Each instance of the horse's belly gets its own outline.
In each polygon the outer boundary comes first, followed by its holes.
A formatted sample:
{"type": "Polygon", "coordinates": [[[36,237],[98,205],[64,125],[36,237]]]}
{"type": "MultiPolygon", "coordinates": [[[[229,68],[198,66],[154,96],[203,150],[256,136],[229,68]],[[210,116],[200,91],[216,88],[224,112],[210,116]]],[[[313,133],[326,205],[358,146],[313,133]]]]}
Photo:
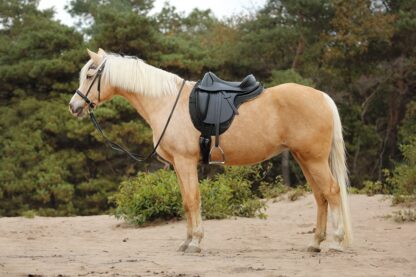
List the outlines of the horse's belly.
{"type": "MultiPolygon", "coordinates": [[[[222,149],[224,150],[226,165],[251,165],[259,163],[269,159],[278,155],[286,149],[286,148],[280,145],[274,145],[273,147],[269,147],[266,152],[264,147],[250,146],[252,148],[245,149],[241,151],[229,151],[232,149],[222,149]]],[[[212,156],[212,160],[218,160],[222,157],[217,153],[212,156]]]]}

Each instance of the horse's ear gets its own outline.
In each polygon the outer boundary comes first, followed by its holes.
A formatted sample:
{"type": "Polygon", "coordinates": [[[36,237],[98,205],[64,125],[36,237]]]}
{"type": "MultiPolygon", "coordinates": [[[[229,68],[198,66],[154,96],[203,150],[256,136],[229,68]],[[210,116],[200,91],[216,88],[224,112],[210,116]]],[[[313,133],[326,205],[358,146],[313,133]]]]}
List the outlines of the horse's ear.
{"type": "Polygon", "coordinates": [[[106,56],[108,54],[101,48],[99,48],[98,53],[98,54],[102,56],[106,56]]]}
{"type": "Polygon", "coordinates": [[[88,54],[93,62],[97,65],[100,64],[102,58],[96,53],[88,49],[87,50],[88,54]]]}

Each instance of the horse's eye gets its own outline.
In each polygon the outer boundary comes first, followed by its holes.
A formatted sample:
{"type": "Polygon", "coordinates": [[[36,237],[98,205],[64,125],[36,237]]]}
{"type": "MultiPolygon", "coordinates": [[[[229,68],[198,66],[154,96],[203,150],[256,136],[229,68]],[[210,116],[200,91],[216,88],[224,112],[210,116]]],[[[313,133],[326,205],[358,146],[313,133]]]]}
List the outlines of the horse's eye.
{"type": "Polygon", "coordinates": [[[87,75],[86,78],[87,79],[89,80],[90,79],[94,76],[91,75],[87,75]]]}

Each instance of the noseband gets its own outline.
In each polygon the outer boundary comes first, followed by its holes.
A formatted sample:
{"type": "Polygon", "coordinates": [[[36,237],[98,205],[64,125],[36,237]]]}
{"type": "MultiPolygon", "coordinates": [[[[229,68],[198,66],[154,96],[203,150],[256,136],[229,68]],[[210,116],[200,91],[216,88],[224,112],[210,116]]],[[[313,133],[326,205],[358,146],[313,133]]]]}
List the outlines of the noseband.
{"type": "Polygon", "coordinates": [[[169,124],[180,97],[181,93],[186,82],[184,78],[175,101],[164,128],[159,139],[153,149],[148,155],[144,157],[137,154],[131,152],[119,144],[111,141],[105,134],[102,128],[99,124],[95,116],[93,111],[96,106],[96,103],[92,102],[88,97],[92,87],[98,78],[97,92],[98,90],[98,102],[100,102],[100,94],[101,78],[102,74],[105,64],[106,60],[99,66],[99,67],[94,77],[92,82],[89,87],[85,96],[80,90],[76,90],[76,93],[87,103],[88,107],[88,112],[91,120],[94,126],[98,132],[102,135],[105,140],[106,145],[114,150],[127,154],[130,158],[138,162],[143,162],[147,160],[156,154],[156,151],[164,135],[169,124]]]}

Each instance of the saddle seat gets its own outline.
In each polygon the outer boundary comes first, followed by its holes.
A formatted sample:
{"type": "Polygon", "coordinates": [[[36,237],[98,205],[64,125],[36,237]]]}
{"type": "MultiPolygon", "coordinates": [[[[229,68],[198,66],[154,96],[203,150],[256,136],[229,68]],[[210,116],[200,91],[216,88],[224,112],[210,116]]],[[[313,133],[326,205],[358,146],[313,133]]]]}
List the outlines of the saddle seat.
{"type": "Polygon", "coordinates": [[[221,79],[212,72],[207,72],[204,76],[198,85],[199,89],[203,90],[207,92],[217,92],[221,91],[241,93],[246,93],[250,92],[254,89],[259,86],[259,82],[256,81],[255,77],[251,74],[245,77],[241,82],[227,81],[221,79]]]}
{"type": "Polygon", "coordinates": [[[233,82],[225,81],[219,78],[213,72],[209,72],[204,75],[203,79],[196,83],[191,93],[189,101],[189,108],[192,121],[196,129],[201,132],[200,143],[202,158],[204,163],[225,163],[225,158],[224,153],[219,145],[220,141],[218,137],[229,128],[235,116],[239,114],[238,108],[241,104],[254,98],[263,92],[264,88],[260,83],[256,81],[255,77],[251,74],[247,76],[240,82],[233,82]],[[218,148],[222,154],[222,161],[212,162],[210,158],[211,150],[211,136],[215,136],[215,148],[218,148]]]}

